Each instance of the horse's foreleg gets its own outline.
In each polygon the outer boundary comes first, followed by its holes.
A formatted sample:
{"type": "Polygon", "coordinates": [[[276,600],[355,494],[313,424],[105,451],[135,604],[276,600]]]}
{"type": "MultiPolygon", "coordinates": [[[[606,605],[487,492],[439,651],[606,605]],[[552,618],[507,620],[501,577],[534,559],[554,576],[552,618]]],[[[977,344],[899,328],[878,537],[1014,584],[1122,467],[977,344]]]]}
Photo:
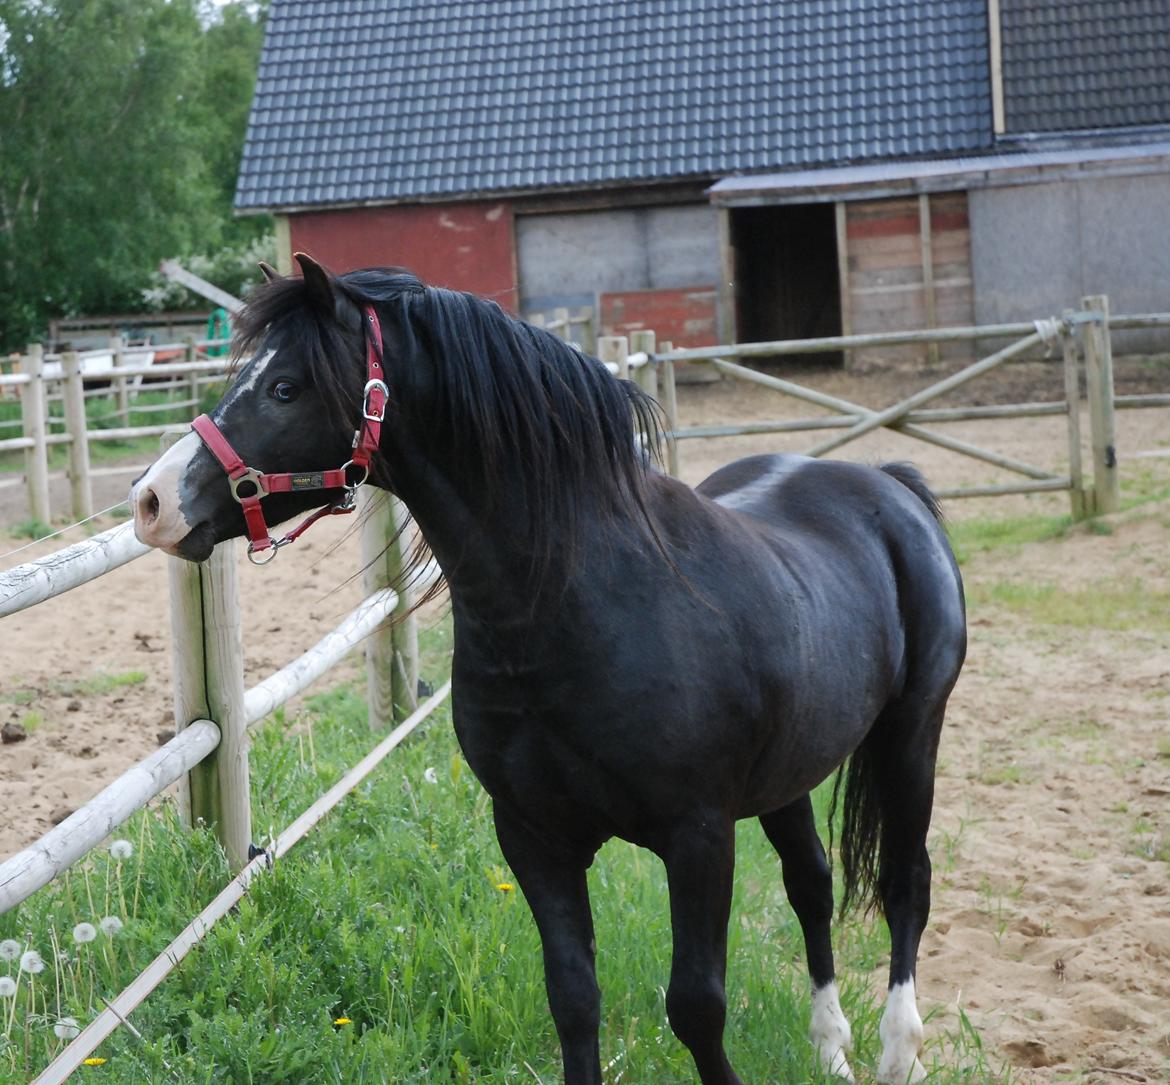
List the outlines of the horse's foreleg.
{"type": "Polygon", "coordinates": [[[851,1029],[840,1007],[831,942],[831,924],[833,909],[833,891],[831,871],[816,827],[810,799],[807,795],[788,806],[760,817],[760,822],[781,860],[785,890],[802,929],[813,992],[813,1007],[809,1033],[821,1067],[833,1076],[849,1081],[855,1080],[846,1057],[851,1048],[851,1029]]]}
{"type": "Polygon", "coordinates": [[[541,936],[548,1002],[561,1045],[565,1085],[601,1085],[599,1052],[600,992],[596,981],[594,932],[586,879],[587,861],[569,861],[559,856],[551,856],[548,844],[533,837],[521,822],[496,805],[494,810],[497,835],[503,854],[516,876],[532,912],[541,936]]]}
{"type": "Polygon", "coordinates": [[[731,900],[734,862],[734,822],[714,817],[678,828],[664,857],[667,870],[673,934],[672,970],[666,1001],[671,1028],[691,1052],[703,1085],[741,1085],[724,1054],[723,1035],[726,1012],[725,986],[727,931],[731,900]]]}

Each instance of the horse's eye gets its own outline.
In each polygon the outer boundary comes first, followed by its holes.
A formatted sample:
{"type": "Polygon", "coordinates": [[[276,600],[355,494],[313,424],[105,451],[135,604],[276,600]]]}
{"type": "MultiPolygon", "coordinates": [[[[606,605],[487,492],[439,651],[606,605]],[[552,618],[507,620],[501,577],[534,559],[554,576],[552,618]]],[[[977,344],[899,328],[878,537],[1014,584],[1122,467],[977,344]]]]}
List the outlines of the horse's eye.
{"type": "Polygon", "coordinates": [[[300,395],[300,389],[293,383],[285,380],[281,380],[274,383],[270,390],[270,395],[278,401],[286,403],[294,401],[300,395]]]}

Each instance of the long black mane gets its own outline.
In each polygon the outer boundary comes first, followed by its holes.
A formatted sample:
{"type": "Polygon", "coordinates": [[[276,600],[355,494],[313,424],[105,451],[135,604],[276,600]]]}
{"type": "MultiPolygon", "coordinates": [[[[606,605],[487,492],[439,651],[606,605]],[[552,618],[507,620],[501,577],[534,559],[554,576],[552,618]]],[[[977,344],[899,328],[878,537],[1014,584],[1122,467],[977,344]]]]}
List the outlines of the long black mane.
{"type": "Polygon", "coordinates": [[[364,306],[374,304],[386,337],[385,367],[390,388],[389,424],[404,422],[426,387],[429,416],[408,419],[417,429],[447,442],[444,455],[453,457],[463,478],[472,477],[490,502],[522,498],[523,515],[517,527],[530,546],[534,584],[555,568],[568,572],[583,516],[615,518],[657,541],[645,498],[650,456],[657,454],[661,430],[657,404],[632,382],[616,380],[600,362],[549,333],[509,316],[495,303],[468,294],[428,286],[400,268],[370,268],[347,273],[333,280],[339,303],[327,312],[301,278],[280,278],[258,288],[236,319],[234,352],[243,357],[279,338],[281,348],[306,353],[315,380],[332,416],[330,423],[349,431],[356,425],[362,378],[358,315],[364,306]]]}

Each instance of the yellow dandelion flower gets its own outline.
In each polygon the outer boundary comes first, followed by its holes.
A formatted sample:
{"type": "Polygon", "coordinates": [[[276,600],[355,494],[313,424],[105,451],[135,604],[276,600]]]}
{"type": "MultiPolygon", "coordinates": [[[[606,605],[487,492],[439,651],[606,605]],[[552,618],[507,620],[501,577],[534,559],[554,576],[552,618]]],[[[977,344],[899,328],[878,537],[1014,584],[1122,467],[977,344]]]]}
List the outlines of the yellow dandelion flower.
{"type": "Polygon", "coordinates": [[[91,1057],[83,1060],[83,1065],[88,1066],[99,1066],[105,1064],[107,1060],[101,1057],[91,1057]]]}
{"type": "Polygon", "coordinates": [[[509,882],[500,882],[496,884],[497,891],[498,890],[505,893],[512,892],[515,887],[513,883],[509,882]]]}
{"type": "Polygon", "coordinates": [[[332,1023],[336,1026],[342,1026],[351,1024],[352,1020],[344,1015],[335,1019],[332,1023]]]}

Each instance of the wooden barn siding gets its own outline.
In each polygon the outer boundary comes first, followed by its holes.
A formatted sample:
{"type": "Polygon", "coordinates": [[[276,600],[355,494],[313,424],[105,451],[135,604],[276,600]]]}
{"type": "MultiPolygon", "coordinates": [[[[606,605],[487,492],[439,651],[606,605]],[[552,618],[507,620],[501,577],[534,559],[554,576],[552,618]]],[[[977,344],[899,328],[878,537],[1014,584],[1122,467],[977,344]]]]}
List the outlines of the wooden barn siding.
{"type": "Polygon", "coordinates": [[[600,295],[602,335],[627,335],[638,330],[654,330],[659,342],[671,342],[674,347],[694,347],[711,346],[718,343],[716,332],[716,286],[711,285],[677,289],[657,289],[604,293],[600,295]]]}
{"type": "MultiPolygon", "coordinates": [[[[925,290],[919,201],[917,197],[850,202],[846,204],[846,230],[850,331],[860,333],[928,327],[931,323],[925,290]]],[[[970,257],[970,235],[966,192],[930,195],[930,251],[933,270],[935,326],[963,325],[975,322],[970,257]]],[[[853,361],[929,361],[929,347],[913,346],[856,351],[853,361]]],[[[969,357],[971,349],[965,343],[940,346],[941,358],[969,357]]]]}
{"type": "Polygon", "coordinates": [[[408,268],[429,284],[470,292],[493,299],[510,312],[517,313],[516,264],[513,209],[508,202],[496,201],[407,205],[301,213],[288,216],[291,250],[305,251],[336,272],[370,266],[396,266],[408,268]]]}

